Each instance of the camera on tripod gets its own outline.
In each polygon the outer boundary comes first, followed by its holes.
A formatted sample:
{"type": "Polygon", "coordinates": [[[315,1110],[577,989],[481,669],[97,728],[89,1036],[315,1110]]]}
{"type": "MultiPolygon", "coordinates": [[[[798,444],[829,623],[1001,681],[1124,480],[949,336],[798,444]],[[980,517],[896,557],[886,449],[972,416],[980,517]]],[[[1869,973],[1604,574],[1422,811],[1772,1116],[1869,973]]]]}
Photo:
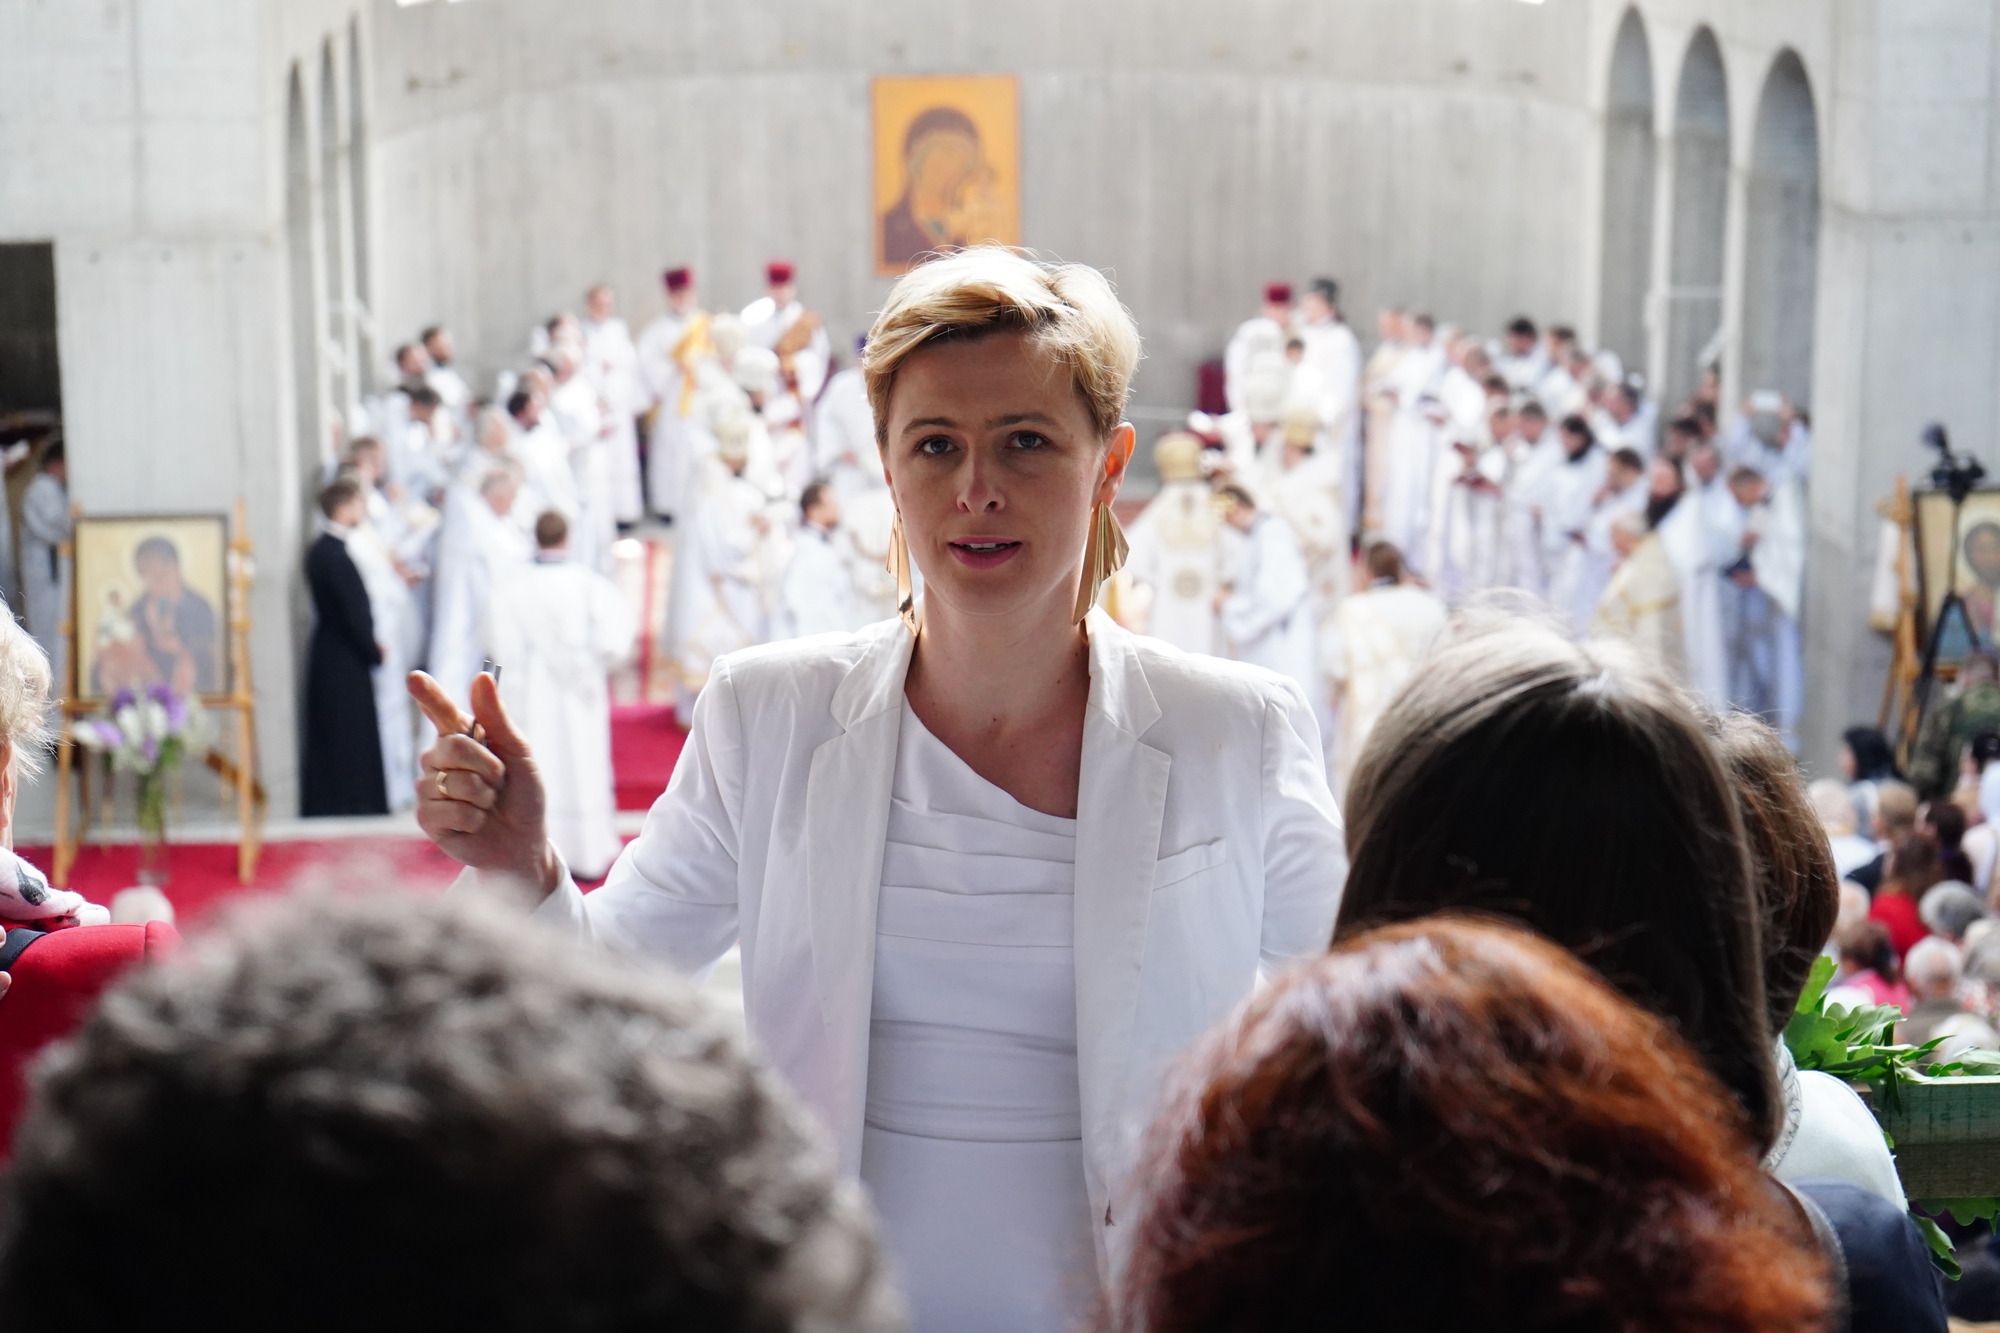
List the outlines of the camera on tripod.
{"type": "Polygon", "coordinates": [[[1946,430],[1942,423],[1932,423],[1923,430],[1922,440],[1925,445],[1938,451],[1940,458],[1931,475],[1933,486],[1947,492],[1955,506],[1961,505],[1987,474],[1977,458],[1969,454],[1956,455],[1952,452],[1946,430]]]}

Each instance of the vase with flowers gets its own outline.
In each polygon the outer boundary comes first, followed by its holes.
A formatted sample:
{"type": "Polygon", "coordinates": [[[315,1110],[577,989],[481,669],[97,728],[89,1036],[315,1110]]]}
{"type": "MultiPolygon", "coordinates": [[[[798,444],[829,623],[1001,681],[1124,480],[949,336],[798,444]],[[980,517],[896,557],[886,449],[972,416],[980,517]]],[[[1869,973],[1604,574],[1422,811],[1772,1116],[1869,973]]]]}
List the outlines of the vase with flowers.
{"type": "Polygon", "coordinates": [[[207,742],[207,718],[197,699],[180,695],[165,685],[153,685],[141,691],[120,690],[102,714],[78,722],[74,734],[81,746],[104,755],[111,770],[132,773],[137,781],[137,820],[140,836],[140,884],[157,885],[166,882],[166,777],[180,766],[189,751],[207,742]]]}

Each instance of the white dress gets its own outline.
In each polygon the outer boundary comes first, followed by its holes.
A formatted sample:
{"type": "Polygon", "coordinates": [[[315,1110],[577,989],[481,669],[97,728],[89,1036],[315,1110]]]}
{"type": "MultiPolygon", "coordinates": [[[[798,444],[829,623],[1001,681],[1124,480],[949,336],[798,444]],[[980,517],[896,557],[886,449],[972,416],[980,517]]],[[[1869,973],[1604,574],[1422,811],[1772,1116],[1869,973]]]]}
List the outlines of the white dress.
{"type": "Polygon", "coordinates": [[[927,731],[904,702],[879,900],[861,1177],[871,1194],[912,1310],[911,1333],[1057,1333],[1079,1324],[1098,1288],[1082,1153],[1073,942],[1076,821],[1032,811],[981,777],[927,731]]]}

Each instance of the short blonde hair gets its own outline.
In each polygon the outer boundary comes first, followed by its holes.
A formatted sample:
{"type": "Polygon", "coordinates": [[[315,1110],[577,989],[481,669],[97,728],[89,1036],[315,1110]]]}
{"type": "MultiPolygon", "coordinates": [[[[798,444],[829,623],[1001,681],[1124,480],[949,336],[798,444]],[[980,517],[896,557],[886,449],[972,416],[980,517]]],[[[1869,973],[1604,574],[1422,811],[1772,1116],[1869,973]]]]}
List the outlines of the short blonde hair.
{"type": "Polygon", "coordinates": [[[1107,437],[1123,420],[1131,381],[1141,354],[1136,323],[1101,272],[1086,265],[1042,262],[1007,247],[983,244],[920,265],[897,283],[868,335],[864,366],[867,392],[875,420],[878,445],[886,445],[889,401],[899,367],[918,349],[933,342],[973,340],[1003,331],[1021,330],[1068,367],[1100,437],[1107,437]]]}
{"type": "Polygon", "coordinates": [[[52,676],[47,656],[26,631],[0,605],[0,737],[12,745],[11,763],[17,779],[39,772],[39,752],[51,737],[47,721],[52,676]]]}

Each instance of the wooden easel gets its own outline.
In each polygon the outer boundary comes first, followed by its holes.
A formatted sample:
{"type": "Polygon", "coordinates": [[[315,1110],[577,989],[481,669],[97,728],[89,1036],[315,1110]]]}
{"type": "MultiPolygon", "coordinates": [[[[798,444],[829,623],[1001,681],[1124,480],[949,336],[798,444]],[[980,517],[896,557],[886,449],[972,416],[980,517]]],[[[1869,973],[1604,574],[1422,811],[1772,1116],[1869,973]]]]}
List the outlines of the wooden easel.
{"type": "MultiPolygon", "coordinates": [[[[234,508],[233,529],[227,548],[228,607],[227,612],[232,689],[227,694],[200,695],[200,703],[208,712],[234,714],[234,758],[212,747],[203,761],[235,792],[240,832],[238,862],[239,880],[247,885],[252,879],[261,849],[261,824],[267,797],[256,777],[255,707],[249,647],[249,595],[254,573],[246,501],[239,497],[234,508]]],[[[83,832],[90,822],[92,802],[87,764],[76,763],[75,720],[97,711],[98,703],[77,699],[81,622],[71,543],[64,543],[59,551],[72,570],[69,622],[60,631],[69,644],[57,752],[55,843],[51,880],[58,887],[66,887],[83,832]],[[73,831],[70,806],[70,777],[74,768],[79,780],[83,816],[73,831]]],[[[108,786],[104,796],[108,806],[111,795],[108,786]]]]}

